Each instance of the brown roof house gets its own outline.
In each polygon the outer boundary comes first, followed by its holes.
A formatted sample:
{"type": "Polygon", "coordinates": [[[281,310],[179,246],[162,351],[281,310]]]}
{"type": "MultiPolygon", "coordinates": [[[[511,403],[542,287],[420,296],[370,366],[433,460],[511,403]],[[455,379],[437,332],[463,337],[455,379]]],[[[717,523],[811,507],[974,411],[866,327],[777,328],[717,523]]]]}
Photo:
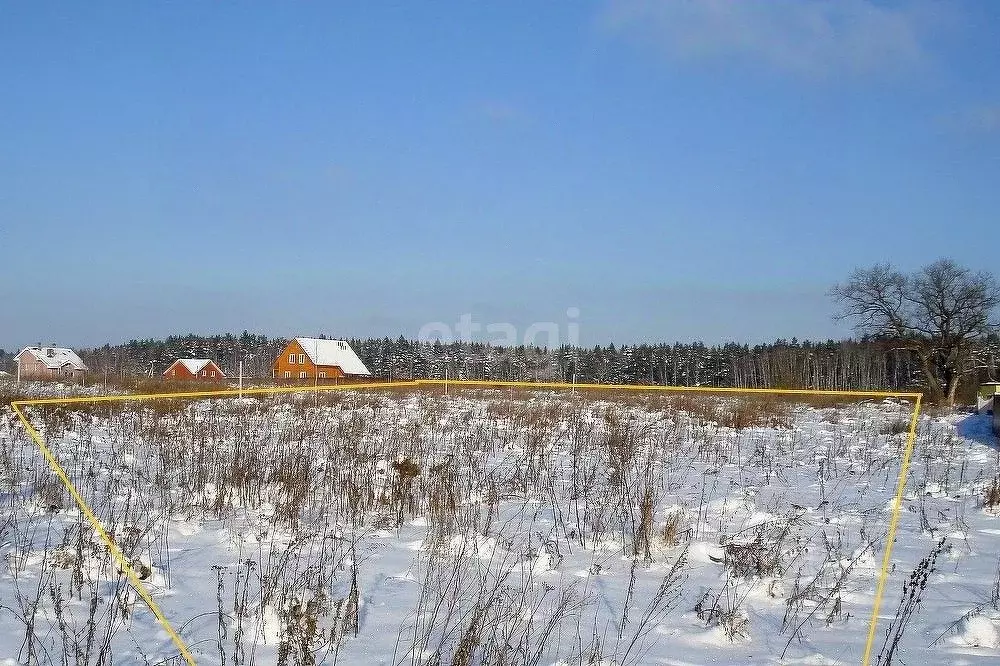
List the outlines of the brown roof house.
{"type": "Polygon", "coordinates": [[[83,381],[89,369],[75,352],[66,348],[37,346],[24,348],[15,358],[18,365],[18,376],[23,379],[39,379],[83,381]]]}

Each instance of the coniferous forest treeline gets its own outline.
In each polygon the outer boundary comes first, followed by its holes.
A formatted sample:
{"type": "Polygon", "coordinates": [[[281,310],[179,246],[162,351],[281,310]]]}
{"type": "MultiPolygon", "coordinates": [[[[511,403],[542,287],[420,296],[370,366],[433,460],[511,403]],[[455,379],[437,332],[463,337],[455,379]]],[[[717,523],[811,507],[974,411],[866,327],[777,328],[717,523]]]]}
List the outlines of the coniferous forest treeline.
{"type": "MultiPolygon", "coordinates": [[[[426,343],[401,338],[349,339],[351,345],[376,377],[390,379],[454,378],[517,381],[575,381],[579,383],[645,384],[755,388],[773,387],[790,388],[878,390],[910,390],[923,388],[920,366],[913,353],[889,340],[800,341],[793,339],[755,345],[732,343],[713,345],[698,343],[612,345],[583,348],[565,346],[553,349],[530,346],[500,347],[478,342],[426,343]]],[[[235,376],[241,356],[244,360],[244,374],[250,378],[271,378],[270,365],[287,340],[245,332],[241,335],[197,335],[171,336],[163,340],[138,340],[79,351],[96,378],[107,374],[113,377],[159,376],[177,357],[213,358],[228,375],[235,376]]],[[[977,351],[975,367],[964,384],[962,397],[968,402],[978,382],[997,380],[1000,361],[1000,339],[992,337],[977,351]]],[[[10,365],[10,354],[0,353],[5,368],[10,365]]]]}

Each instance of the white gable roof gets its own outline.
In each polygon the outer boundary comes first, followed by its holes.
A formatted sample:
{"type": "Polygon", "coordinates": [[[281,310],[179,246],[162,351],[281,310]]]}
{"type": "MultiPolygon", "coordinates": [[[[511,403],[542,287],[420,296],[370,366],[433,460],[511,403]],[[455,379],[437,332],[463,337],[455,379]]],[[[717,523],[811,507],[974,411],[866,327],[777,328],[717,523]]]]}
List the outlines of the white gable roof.
{"type": "Polygon", "coordinates": [[[87,371],[88,368],[74,351],[66,348],[48,347],[27,347],[14,358],[20,359],[22,355],[29,354],[42,363],[49,369],[61,369],[69,365],[70,369],[87,371]]]}
{"type": "Polygon", "coordinates": [[[371,373],[346,341],[298,337],[295,339],[316,366],[337,366],[347,375],[370,375],[371,373]]]}
{"type": "Polygon", "coordinates": [[[196,375],[210,363],[211,363],[211,359],[177,359],[188,371],[194,375],[196,375]]]}

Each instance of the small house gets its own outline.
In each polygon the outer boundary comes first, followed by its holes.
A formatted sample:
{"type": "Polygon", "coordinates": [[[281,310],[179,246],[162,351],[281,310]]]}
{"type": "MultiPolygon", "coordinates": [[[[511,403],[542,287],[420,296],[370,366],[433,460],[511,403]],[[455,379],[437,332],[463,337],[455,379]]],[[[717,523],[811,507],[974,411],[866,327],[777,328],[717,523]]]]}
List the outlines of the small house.
{"type": "Polygon", "coordinates": [[[277,379],[315,380],[334,379],[348,377],[366,377],[371,375],[368,369],[346,341],[314,338],[298,337],[289,342],[275,361],[272,367],[272,376],[277,379]]]}
{"type": "Polygon", "coordinates": [[[977,412],[981,414],[986,414],[992,412],[993,431],[1000,438],[1000,382],[989,382],[981,385],[977,394],[977,412]]]}
{"type": "Polygon", "coordinates": [[[17,364],[19,378],[24,379],[83,381],[89,369],[75,352],[67,348],[34,346],[25,348],[14,357],[17,364]]]}
{"type": "Polygon", "coordinates": [[[977,413],[984,414],[990,411],[995,411],[994,407],[996,403],[1000,403],[1000,401],[996,400],[995,396],[1000,395],[1000,382],[988,382],[980,385],[977,395],[977,413]]]}
{"type": "Polygon", "coordinates": [[[207,359],[177,359],[163,372],[163,378],[167,380],[198,381],[207,381],[211,382],[224,380],[226,376],[213,360],[207,359]]]}

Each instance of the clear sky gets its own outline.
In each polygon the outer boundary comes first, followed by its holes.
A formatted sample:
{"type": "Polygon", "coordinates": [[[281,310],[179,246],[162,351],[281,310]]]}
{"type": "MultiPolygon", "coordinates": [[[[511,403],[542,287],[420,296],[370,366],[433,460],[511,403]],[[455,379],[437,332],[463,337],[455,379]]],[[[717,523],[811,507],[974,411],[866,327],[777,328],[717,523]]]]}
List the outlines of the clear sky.
{"type": "Polygon", "coordinates": [[[1000,2],[764,1],[531,2],[2,3],[0,23],[0,348],[51,342],[81,346],[189,332],[415,336],[429,321],[454,325],[464,313],[480,323],[566,323],[572,307],[583,344],[702,339],[708,342],[845,336],[824,291],[856,267],[888,260],[907,270],[946,256],[971,269],[1000,271],[1000,2]]]}

